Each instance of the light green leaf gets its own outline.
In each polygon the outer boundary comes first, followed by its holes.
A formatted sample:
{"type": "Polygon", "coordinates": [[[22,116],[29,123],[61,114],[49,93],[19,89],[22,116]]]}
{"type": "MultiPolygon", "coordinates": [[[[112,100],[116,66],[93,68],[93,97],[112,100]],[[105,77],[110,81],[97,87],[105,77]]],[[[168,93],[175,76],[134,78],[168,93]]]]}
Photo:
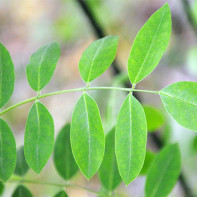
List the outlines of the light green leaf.
{"type": "Polygon", "coordinates": [[[161,128],[164,124],[165,123],[165,119],[163,115],[160,110],[159,110],[156,108],[152,106],[145,105],[143,106],[146,116],[148,131],[151,132],[156,131],[161,128]]]}
{"type": "Polygon", "coordinates": [[[65,191],[61,191],[57,193],[54,197],[68,197],[68,196],[65,191]]]}
{"type": "Polygon", "coordinates": [[[84,93],[80,98],[75,106],[72,118],[71,131],[71,145],[74,157],[82,173],[89,179],[94,175],[100,166],[103,159],[105,146],[105,142],[103,129],[101,120],[99,110],[95,101],[91,97],[84,93]]]}
{"type": "Polygon", "coordinates": [[[187,128],[192,130],[197,131],[197,82],[192,82],[182,81],[170,85],[159,92],[162,101],[166,109],[175,120],[181,125],[187,128]]]}
{"type": "Polygon", "coordinates": [[[13,173],[15,168],[16,162],[16,145],[14,137],[11,130],[7,124],[6,122],[1,119],[0,120],[0,179],[4,180],[2,181],[7,181],[13,173]]]}
{"type": "Polygon", "coordinates": [[[70,124],[67,124],[61,129],[56,139],[54,149],[54,163],[57,170],[60,175],[66,180],[68,180],[74,176],[78,170],[78,167],[73,156],[71,148],[70,139],[70,124]]]}
{"type": "Polygon", "coordinates": [[[125,184],[127,185],[135,179],[139,174],[143,166],[144,161],[146,152],[147,131],[147,127],[145,114],[143,108],[139,102],[130,94],[126,98],[121,108],[118,116],[115,134],[115,150],[118,166],[119,171],[122,178],[125,184]]]}
{"type": "Polygon", "coordinates": [[[132,84],[136,84],[143,79],[153,71],[158,64],[164,53],[168,45],[171,33],[171,16],[170,9],[168,4],[165,4],[164,6],[154,13],[141,29],[138,33],[134,41],[130,54],[128,62],[128,71],[130,80],[132,84]]]}
{"type": "Polygon", "coordinates": [[[110,191],[115,189],[120,184],[122,180],[119,173],[116,159],[115,152],[115,129],[113,129],[107,134],[105,144],[105,153],[103,161],[101,166],[99,170],[99,177],[103,186],[108,190],[110,191]]]}
{"type": "Polygon", "coordinates": [[[38,91],[44,88],[51,79],[55,69],[57,63],[60,56],[60,47],[58,43],[54,42],[51,43],[46,45],[40,48],[31,56],[30,61],[27,66],[26,69],[26,73],[28,82],[32,89],[33,89],[36,91],[38,91]]]}
{"type": "Polygon", "coordinates": [[[23,185],[19,185],[21,186],[18,186],[12,195],[12,197],[33,197],[33,196],[29,190],[25,187],[23,185]]]}
{"type": "Polygon", "coordinates": [[[169,145],[164,148],[161,152],[157,154],[153,162],[152,163],[150,168],[148,172],[145,189],[145,196],[148,197],[167,197],[175,185],[180,174],[181,166],[181,158],[178,144],[172,144],[174,145],[169,145]]]}
{"type": "Polygon", "coordinates": [[[30,168],[32,168],[36,173],[40,173],[43,168],[46,164],[53,150],[54,136],[54,126],[53,119],[51,115],[47,109],[43,104],[39,102],[35,102],[32,106],[29,112],[26,124],[25,132],[24,147],[24,151],[26,160],[30,168]]]}
{"type": "Polygon", "coordinates": [[[90,44],[88,48],[83,53],[79,63],[79,68],[82,79],[87,83],[92,81],[105,72],[105,71],[112,63],[115,58],[116,53],[119,39],[117,36],[108,36],[101,39],[97,40],[90,44]]]}
{"type": "Polygon", "coordinates": [[[8,51],[3,45],[4,44],[0,43],[0,108],[4,106],[7,103],[11,96],[13,92],[14,88],[15,77],[14,70],[14,66],[12,60],[8,51]]]}
{"type": "Polygon", "coordinates": [[[16,175],[23,176],[26,174],[29,168],[29,167],[25,159],[24,152],[24,146],[22,146],[18,148],[17,151],[17,160],[15,170],[14,172],[16,175]]]}

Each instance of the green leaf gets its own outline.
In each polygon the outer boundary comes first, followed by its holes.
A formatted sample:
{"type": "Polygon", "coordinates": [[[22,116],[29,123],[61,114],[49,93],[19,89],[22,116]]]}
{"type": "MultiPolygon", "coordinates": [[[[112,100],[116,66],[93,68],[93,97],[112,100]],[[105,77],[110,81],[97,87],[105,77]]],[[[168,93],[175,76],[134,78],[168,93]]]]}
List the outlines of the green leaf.
{"type": "Polygon", "coordinates": [[[143,106],[146,116],[148,131],[151,132],[156,131],[161,128],[164,124],[165,123],[165,119],[162,113],[156,108],[152,106],[145,105],[143,106]]]}
{"type": "Polygon", "coordinates": [[[90,44],[88,48],[83,53],[79,63],[79,69],[82,79],[87,83],[92,81],[105,72],[105,71],[112,63],[115,58],[116,53],[119,39],[117,36],[108,36],[101,39],[97,40],[90,44]]]}
{"type": "Polygon", "coordinates": [[[25,157],[28,164],[30,168],[32,168],[36,173],[40,173],[43,168],[46,164],[53,150],[54,136],[54,126],[53,119],[51,115],[47,109],[43,104],[39,102],[35,102],[32,106],[29,112],[26,124],[25,132],[24,149],[25,157]]]}
{"type": "Polygon", "coordinates": [[[70,124],[66,124],[60,131],[56,139],[54,149],[54,163],[57,170],[60,175],[66,180],[68,180],[72,178],[77,172],[78,171],[78,167],[73,156],[71,148],[70,139],[70,124]]]}
{"type": "Polygon", "coordinates": [[[18,186],[12,195],[12,197],[33,197],[33,196],[29,190],[25,187],[23,185],[19,185],[21,186],[18,186]]]}
{"type": "Polygon", "coordinates": [[[51,79],[55,69],[57,63],[60,56],[60,47],[58,43],[54,42],[51,43],[46,45],[40,48],[31,56],[30,61],[27,66],[26,69],[26,73],[28,82],[32,89],[33,89],[36,91],[38,91],[44,88],[51,79]]]}
{"type": "Polygon", "coordinates": [[[15,139],[10,128],[9,127],[6,122],[1,119],[0,120],[0,179],[4,180],[2,181],[7,181],[13,173],[15,168],[16,162],[16,146],[15,139]]]}
{"type": "Polygon", "coordinates": [[[24,152],[24,146],[22,146],[18,148],[17,151],[17,160],[15,170],[14,172],[16,175],[23,176],[26,174],[29,168],[29,167],[25,159],[24,152]]]}
{"type": "Polygon", "coordinates": [[[68,197],[68,196],[65,191],[61,191],[57,193],[54,197],[68,197]]]}
{"type": "Polygon", "coordinates": [[[130,80],[132,84],[136,84],[142,80],[153,71],[158,64],[164,53],[168,45],[171,33],[171,15],[169,5],[166,3],[164,6],[154,13],[141,29],[138,33],[134,41],[130,54],[128,62],[128,71],[130,80]]]}
{"type": "Polygon", "coordinates": [[[4,106],[7,103],[11,96],[13,92],[14,88],[15,77],[14,70],[14,66],[12,60],[8,51],[3,45],[4,44],[0,43],[0,108],[4,106]]]}
{"type": "Polygon", "coordinates": [[[103,129],[101,120],[99,110],[95,101],[91,97],[84,93],[80,98],[75,106],[72,118],[71,129],[71,145],[74,157],[82,173],[89,179],[94,175],[100,166],[103,159],[105,146],[105,142],[103,129]]]}
{"type": "MultiPolygon", "coordinates": [[[[196,64],[197,60],[197,48],[195,47],[196,48],[192,48],[188,51],[187,58],[187,63],[186,61],[187,68],[186,66],[188,73],[189,71],[189,74],[193,76],[197,76],[197,68],[196,64]]],[[[196,2],[196,9],[197,7],[197,0],[196,2]]]]}
{"type": "Polygon", "coordinates": [[[146,175],[155,157],[155,153],[147,150],[146,153],[146,155],[143,167],[140,173],[140,175],[146,175]]]}
{"type": "Polygon", "coordinates": [[[119,171],[122,178],[125,184],[127,185],[135,179],[139,174],[143,166],[144,161],[146,152],[147,131],[147,127],[145,114],[143,108],[139,102],[130,94],[126,98],[120,110],[117,121],[115,136],[115,150],[118,166],[119,171]]]}
{"type": "Polygon", "coordinates": [[[159,92],[162,101],[166,109],[173,118],[182,126],[192,130],[197,131],[197,82],[192,82],[182,81],[170,85],[159,92]]]}
{"type": "Polygon", "coordinates": [[[4,185],[0,180],[0,196],[3,194],[4,190],[4,185]]]}
{"type": "Polygon", "coordinates": [[[150,168],[148,172],[145,188],[145,196],[148,197],[167,197],[175,185],[180,174],[181,166],[181,158],[178,144],[173,144],[165,147],[161,152],[157,154],[153,162],[152,163],[150,168]]]}
{"type": "Polygon", "coordinates": [[[107,134],[105,144],[105,153],[103,161],[101,166],[99,170],[99,177],[103,186],[108,190],[110,191],[113,190],[118,187],[118,186],[121,182],[122,181],[119,173],[116,159],[115,152],[115,129],[113,129],[107,134]]]}

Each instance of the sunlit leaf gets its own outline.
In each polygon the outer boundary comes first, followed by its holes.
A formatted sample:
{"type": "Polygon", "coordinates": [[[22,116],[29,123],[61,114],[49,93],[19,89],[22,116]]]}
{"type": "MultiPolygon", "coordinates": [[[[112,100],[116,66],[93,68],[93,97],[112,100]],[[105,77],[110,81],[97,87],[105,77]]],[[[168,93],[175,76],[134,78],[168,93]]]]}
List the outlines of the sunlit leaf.
{"type": "Polygon", "coordinates": [[[192,82],[182,81],[170,85],[160,91],[160,95],[163,103],[166,109],[175,120],[181,125],[187,128],[192,130],[197,131],[197,82],[192,82]]]}
{"type": "Polygon", "coordinates": [[[0,108],[4,106],[7,103],[11,96],[13,92],[14,88],[15,77],[14,70],[14,66],[11,58],[9,53],[5,47],[4,47],[2,43],[0,43],[0,108]]]}
{"type": "Polygon", "coordinates": [[[4,180],[2,181],[7,181],[13,173],[15,168],[16,162],[16,145],[14,137],[11,130],[7,124],[6,122],[1,119],[0,120],[0,179],[4,180]]]}
{"type": "Polygon", "coordinates": [[[29,167],[25,159],[24,152],[24,146],[22,146],[18,148],[17,151],[17,160],[15,169],[14,173],[17,175],[22,176],[26,174],[29,168],[29,167]]]}
{"type": "Polygon", "coordinates": [[[38,91],[44,88],[51,79],[55,69],[57,63],[60,56],[60,46],[56,42],[52,42],[52,43],[46,45],[40,48],[31,56],[30,61],[27,66],[26,69],[27,81],[28,79],[29,84],[33,90],[38,91]]]}
{"type": "Polygon", "coordinates": [[[148,172],[145,189],[145,196],[148,197],[165,197],[169,195],[175,185],[180,174],[181,166],[181,160],[179,148],[178,144],[172,144],[174,145],[169,145],[164,148],[161,152],[157,154],[153,162],[152,163],[150,168],[148,172]]]}
{"type": "Polygon", "coordinates": [[[100,166],[103,159],[105,142],[104,138],[104,134],[101,120],[99,110],[95,101],[91,97],[84,93],[80,98],[75,106],[72,118],[71,131],[71,145],[74,157],[82,173],[89,179],[94,175],[100,166]]]}
{"type": "Polygon", "coordinates": [[[171,16],[170,9],[168,4],[165,4],[164,6],[154,13],[141,29],[138,33],[134,41],[130,54],[128,62],[128,71],[130,80],[132,84],[136,84],[137,83],[143,79],[153,71],[158,64],[164,53],[168,45],[171,33],[171,16]]]}
{"type": "Polygon", "coordinates": [[[147,131],[147,127],[145,114],[143,108],[139,102],[130,94],[126,98],[120,110],[117,121],[115,136],[115,150],[117,159],[118,167],[120,174],[125,184],[127,185],[135,179],[139,174],[143,166],[144,161],[146,152],[147,131]]]}
{"type": "Polygon", "coordinates": [[[116,36],[108,36],[101,39],[97,40],[90,44],[88,48],[83,53],[79,63],[79,68],[82,79],[87,83],[92,81],[105,72],[105,71],[112,63],[115,58],[116,53],[118,44],[118,39],[120,39],[116,36]]]}
{"type": "Polygon", "coordinates": [[[57,193],[54,197],[68,197],[68,196],[65,191],[61,191],[57,193]]]}
{"type": "Polygon", "coordinates": [[[26,124],[25,133],[24,147],[25,157],[28,164],[36,173],[40,173],[43,168],[46,164],[53,150],[54,136],[54,126],[53,119],[51,115],[47,109],[43,104],[39,102],[35,102],[32,106],[29,112],[26,124]]]}
{"type": "Polygon", "coordinates": [[[122,181],[120,176],[119,173],[116,159],[115,152],[115,129],[113,129],[107,134],[105,144],[105,153],[103,161],[101,166],[99,170],[99,177],[103,186],[108,190],[114,190],[121,182],[122,181]]]}
{"type": "Polygon", "coordinates": [[[19,185],[21,186],[18,186],[12,195],[12,197],[33,197],[33,196],[29,190],[25,187],[23,185],[19,185]]]}
{"type": "Polygon", "coordinates": [[[67,124],[61,129],[56,139],[54,149],[54,163],[57,170],[60,175],[66,180],[68,180],[74,176],[78,170],[78,167],[73,156],[71,148],[70,139],[70,124],[67,124]]]}

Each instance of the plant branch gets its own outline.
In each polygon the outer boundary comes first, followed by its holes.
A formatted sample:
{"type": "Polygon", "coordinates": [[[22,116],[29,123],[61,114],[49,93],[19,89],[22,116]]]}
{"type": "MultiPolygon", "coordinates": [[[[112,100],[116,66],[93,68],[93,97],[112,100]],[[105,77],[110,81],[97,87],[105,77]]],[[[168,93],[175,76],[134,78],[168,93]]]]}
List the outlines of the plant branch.
{"type": "Polygon", "coordinates": [[[114,90],[130,92],[142,92],[146,93],[159,94],[159,92],[158,91],[144,90],[128,88],[114,87],[82,87],[84,88],[80,88],[64,90],[54,92],[41,95],[36,95],[38,96],[32,97],[30,98],[20,102],[9,107],[0,112],[0,116],[13,109],[17,107],[25,104],[36,100],[39,99],[55,95],[60,94],[71,92],[87,91],[92,90],[114,90]]]}
{"type": "Polygon", "coordinates": [[[88,188],[86,187],[75,184],[65,183],[67,184],[60,184],[49,182],[35,180],[23,179],[24,178],[20,179],[14,178],[16,179],[11,179],[7,182],[10,183],[19,183],[17,182],[28,184],[33,184],[44,185],[58,187],[73,188],[77,188],[85,190],[91,193],[98,194],[102,194],[102,193],[88,188]]]}

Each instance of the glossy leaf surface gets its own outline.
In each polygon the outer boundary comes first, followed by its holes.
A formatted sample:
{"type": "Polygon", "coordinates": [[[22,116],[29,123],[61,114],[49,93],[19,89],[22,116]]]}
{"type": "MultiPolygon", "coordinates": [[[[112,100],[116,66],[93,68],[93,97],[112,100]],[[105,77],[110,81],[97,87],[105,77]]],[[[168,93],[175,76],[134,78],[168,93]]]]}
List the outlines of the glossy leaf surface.
{"type": "Polygon", "coordinates": [[[118,167],[120,174],[125,184],[127,185],[135,179],[139,174],[143,166],[144,161],[146,152],[147,131],[147,127],[145,114],[143,108],[139,102],[130,94],[126,98],[121,108],[118,116],[115,134],[115,150],[117,159],[118,167]]]}
{"type": "Polygon", "coordinates": [[[51,115],[47,109],[43,104],[39,102],[35,102],[32,106],[29,112],[27,119],[25,131],[24,150],[26,160],[28,164],[36,173],[40,173],[43,168],[46,164],[53,150],[54,136],[54,126],[53,119],[51,115]]]}

